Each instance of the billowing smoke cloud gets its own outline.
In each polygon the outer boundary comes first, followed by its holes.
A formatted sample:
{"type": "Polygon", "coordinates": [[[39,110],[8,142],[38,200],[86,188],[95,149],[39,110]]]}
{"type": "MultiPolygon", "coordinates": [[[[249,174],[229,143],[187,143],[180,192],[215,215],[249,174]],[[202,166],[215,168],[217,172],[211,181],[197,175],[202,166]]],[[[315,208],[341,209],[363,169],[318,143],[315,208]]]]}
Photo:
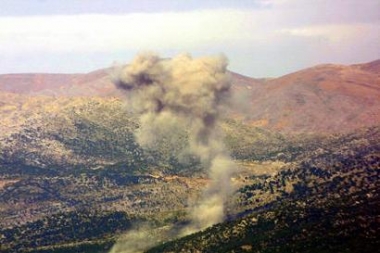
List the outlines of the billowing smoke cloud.
{"type": "Polygon", "coordinates": [[[224,217],[224,202],[231,191],[230,178],[235,167],[224,148],[217,125],[221,115],[227,108],[231,97],[230,80],[227,70],[227,59],[223,56],[196,58],[186,55],[181,55],[171,59],[163,59],[153,53],[140,54],[128,65],[120,70],[114,83],[121,89],[127,91],[134,111],[139,115],[140,127],[136,135],[138,143],[146,148],[154,148],[164,138],[176,143],[178,129],[186,129],[188,133],[188,145],[187,149],[189,153],[198,157],[203,165],[207,170],[211,181],[198,205],[192,209],[192,225],[183,233],[191,233],[221,221],[224,217]]]}

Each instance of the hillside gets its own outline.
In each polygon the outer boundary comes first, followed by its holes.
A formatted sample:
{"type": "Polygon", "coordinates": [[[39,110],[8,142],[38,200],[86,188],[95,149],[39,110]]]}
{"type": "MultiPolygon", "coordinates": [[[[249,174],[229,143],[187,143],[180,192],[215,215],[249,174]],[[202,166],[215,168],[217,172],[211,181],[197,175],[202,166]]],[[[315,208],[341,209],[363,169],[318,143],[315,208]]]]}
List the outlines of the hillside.
{"type": "Polygon", "coordinates": [[[244,210],[240,217],[214,226],[204,231],[163,244],[146,251],[150,253],[157,252],[376,252],[380,244],[380,240],[378,236],[380,197],[376,186],[379,179],[380,160],[379,155],[380,147],[378,143],[379,135],[379,129],[375,128],[353,134],[332,139],[326,142],[327,146],[308,152],[295,163],[284,167],[280,172],[271,177],[262,178],[253,176],[254,182],[239,189],[236,195],[239,200],[235,203],[244,210]]]}
{"type": "MultiPolygon", "coordinates": [[[[369,252],[379,246],[377,232],[380,201],[376,187],[379,176],[380,128],[362,129],[356,133],[289,142],[278,156],[285,163],[263,155],[261,162],[257,160],[236,160],[240,168],[233,178],[237,189],[228,201],[228,221],[214,226],[202,232],[164,244],[147,252],[184,252],[197,250],[204,252],[252,252],[369,252]]],[[[32,177],[22,175],[31,171],[31,167],[23,167],[23,173],[14,169],[2,174],[5,185],[0,191],[2,223],[0,252],[84,252],[88,253],[106,252],[123,232],[129,230],[133,224],[150,224],[151,233],[159,229],[162,242],[172,238],[176,230],[188,221],[186,213],[189,201],[199,198],[201,190],[208,180],[200,174],[175,175],[176,171],[167,171],[165,175],[160,176],[129,169],[126,163],[122,167],[112,166],[95,170],[85,168],[61,172],[65,167],[51,167],[48,172],[44,169],[35,170],[32,177]],[[92,228],[102,226],[98,232],[92,228]]],[[[252,139],[257,140],[261,137],[252,131],[252,139]]],[[[157,165],[148,162],[148,167],[157,165]]],[[[246,129],[242,134],[248,134],[246,129]]]]}
{"type": "Polygon", "coordinates": [[[188,154],[186,148],[189,140],[188,129],[178,129],[176,142],[171,142],[170,138],[162,138],[154,148],[143,148],[137,143],[134,133],[140,127],[136,116],[130,109],[129,100],[111,83],[110,68],[83,74],[22,74],[0,75],[0,253],[52,253],[104,253],[109,251],[116,241],[129,240],[128,235],[137,228],[156,239],[148,246],[159,245],[147,252],[375,252],[380,245],[378,236],[380,201],[377,188],[380,164],[380,88],[379,61],[348,66],[330,64],[317,66],[274,79],[255,79],[230,72],[234,94],[233,107],[215,127],[237,167],[231,178],[233,193],[226,201],[226,221],[195,234],[175,239],[182,228],[191,222],[190,211],[203,194],[202,189],[211,182],[200,159],[188,154]]]}
{"type": "Polygon", "coordinates": [[[360,127],[379,124],[380,116],[380,75],[376,68],[376,62],[362,65],[345,66],[341,65],[322,65],[307,69],[278,78],[266,81],[252,96],[252,109],[250,117],[251,124],[286,133],[333,133],[352,130],[360,127]]]}
{"type": "MultiPolygon", "coordinates": [[[[66,252],[79,248],[86,252],[96,252],[103,247],[109,248],[120,233],[128,229],[131,223],[145,221],[159,226],[187,222],[186,210],[189,199],[195,200],[199,197],[203,186],[208,182],[198,161],[186,165],[175,159],[177,154],[162,143],[161,150],[144,150],[136,144],[132,133],[138,125],[133,116],[126,109],[128,105],[118,98],[76,98],[41,96],[31,98],[27,96],[10,93],[4,98],[9,107],[5,108],[0,141],[1,147],[0,165],[1,171],[0,204],[3,253],[13,248],[18,252],[23,252],[29,247],[40,250],[34,252],[51,252],[52,244],[66,252]],[[111,225],[96,237],[88,227],[98,226],[99,221],[111,225]],[[118,223],[112,218],[118,211],[128,215],[118,223]],[[76,231],[74,213],[83,224],[83,229],[76,231]],[[41,241],[38,245],[31,244],[37,238],[41,241]],[[43,240],[48,234],[52,239],[48,242],[43,240]],[[50,224],[61,224],[52,229],[50,224]],[[76,232],[68,232],[67,227],[76,232]],[[18,243],[13,239],[16,234],[18,243]]],[[[251,126],[233,119],[226,119],[220,127],[225,135],[225,143],[240,169],[234,180],[239,189],[230,201],[231,219],[270,209],[277,213],[283,210],[281,205],[290,205],[307,197],[316,203],[323,203],[318,208],[327,212],[329,207],[324,196],[345,196],[346,188],[355,193],[360,189],[372,191],[373,178],[378,178],[379,130],[375,128],[364,129],[348,135],[303,136],[287,137],[282,134],[251,126]],[[355,184],[349,189],[347,184],[355,184]]],[[[347,199],[367,199],[366,194],[357,196],[347,195],[347,199]]],[[[343,206],[341,210],[350,210],[350,206],[343,206]]]]}
{"type": "MultiPolygon", "coordinates": [[[[380,121],[380,85],[379,60],[369,63],[352,65],[348,66],[331,64],[321,65],[306,69],[274,79],[256,79],[244,76],[231,72],[232,87],[236,95],[234,103],[238,105],[231,113],[235,117],[242,119],[254,126],[289,134],[306,133],[331,133],[348,132],[361,127],[378,125],[380,121]]],[[[85,74],[20,74],[0,75],[0,93],[4,92],[32,96],[77,97],[90,97],[94,96],[107,97],[113,96],[121,97],[120,93],[111,82],[112,69],[103,69],[85,74]]]]}

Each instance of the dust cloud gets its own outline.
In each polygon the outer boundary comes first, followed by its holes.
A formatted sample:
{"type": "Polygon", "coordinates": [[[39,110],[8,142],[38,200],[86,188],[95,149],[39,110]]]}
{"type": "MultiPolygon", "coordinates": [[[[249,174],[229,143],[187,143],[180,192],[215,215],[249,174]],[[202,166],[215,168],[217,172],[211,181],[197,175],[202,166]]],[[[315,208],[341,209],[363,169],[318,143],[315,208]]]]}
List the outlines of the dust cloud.
{"type": "Polygon", "coordinates": [[[139,253],[144,251],[155,245],[160,242],[160,238],[159,238],[154,234],[149,231],[149,226],[143,226],[130,231],[117,240],[116,244],[113,247],[109,253],[139,253]]]}
{"type": "Polygon", "coordinates": [[[144,53],[139,55],[128,65],[119,69],[114,80],[115,85],[126,93],[133,110],[139,116],[140,126],[135,134],[138,142],[143,148],[155,148],[163,137],[174,143],[178,141],[176,133],[180,129],[185,129],[188,133],[188,152],[198,157],[209,176],[210,182],[198,204],[192,208],[191,219],[191,224],[182,231],[182,235],[198,231],[216,223],[223,221],[225,212],[224,205],[226,199],[231,192],[231,174],[235,169],[235,165],[231,160],[222,142],[222,136],[217,126],[222,114],[226,111],[231,103],[231,82],[227,69],[228,62],[225,56],[221,56],[194,58],[186,54],[169,59],[163,59],[153,53],[144,53]]]}

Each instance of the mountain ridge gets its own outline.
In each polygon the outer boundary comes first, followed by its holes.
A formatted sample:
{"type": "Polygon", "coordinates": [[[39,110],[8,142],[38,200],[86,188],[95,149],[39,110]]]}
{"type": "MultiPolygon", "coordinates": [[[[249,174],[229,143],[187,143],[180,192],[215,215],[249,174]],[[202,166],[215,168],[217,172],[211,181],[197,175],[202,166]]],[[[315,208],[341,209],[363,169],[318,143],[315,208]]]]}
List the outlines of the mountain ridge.
{"type": "MultiPolygon", "coordinates": [[[[348,65],[324,64],[305,69],[276,78],[266,79],[256,79],[236,73],[230,71],[232,83],[232,89],[237,95],[237,102],[244,105],[244,110],[233,109],[232,115],[244,118],[246,122],[254,126],[289,134],[308,133],[327,133],[348,132],[361,127],[378,125],[380,121],[380,60],[367,63],[348,65]]],[[[42,96],[65,97],[116,97],[120,98],[124,97],[112,82],[112,68],[97,70],[83,74],[10,74],[0,75],[0,93],[4,92],[37,97],[42,96]]]]}

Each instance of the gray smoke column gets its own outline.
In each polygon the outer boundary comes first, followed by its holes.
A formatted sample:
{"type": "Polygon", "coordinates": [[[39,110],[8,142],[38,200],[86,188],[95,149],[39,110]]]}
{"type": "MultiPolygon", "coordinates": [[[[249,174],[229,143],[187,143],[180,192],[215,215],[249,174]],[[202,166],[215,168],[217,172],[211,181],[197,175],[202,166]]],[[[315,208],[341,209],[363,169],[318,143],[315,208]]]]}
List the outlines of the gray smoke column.
{"type": "Polygon", "coordinates": [[[139,144],[149,148],[154,147],[161,138],[175,138],[177,128],[186,128],[189,134],[189,144],[188,149],[190,153],[197,156],[207,170],[210,178],[210,183],[204,193],[204,197],[197,206],[193,208],[192,216],[193,220],[192,226],[188,229],[188,233],[207,227],[223,220],[224,216],[224,203],[231,190],[230,179],[235,167],[224,147],[217,125],[221,115],[228,107],[231,95],[231,84],[227,69],[228,62],[224,56],[193,58],[188,55],[180,55],[171,59],[162,59],[157,54],[145,53],[137,56],[130,64],[119,70],[114,82],[120,88],[128,92],[133,109],[139,116],[140,122],[140,127],[136,135],[139,144]]]}

